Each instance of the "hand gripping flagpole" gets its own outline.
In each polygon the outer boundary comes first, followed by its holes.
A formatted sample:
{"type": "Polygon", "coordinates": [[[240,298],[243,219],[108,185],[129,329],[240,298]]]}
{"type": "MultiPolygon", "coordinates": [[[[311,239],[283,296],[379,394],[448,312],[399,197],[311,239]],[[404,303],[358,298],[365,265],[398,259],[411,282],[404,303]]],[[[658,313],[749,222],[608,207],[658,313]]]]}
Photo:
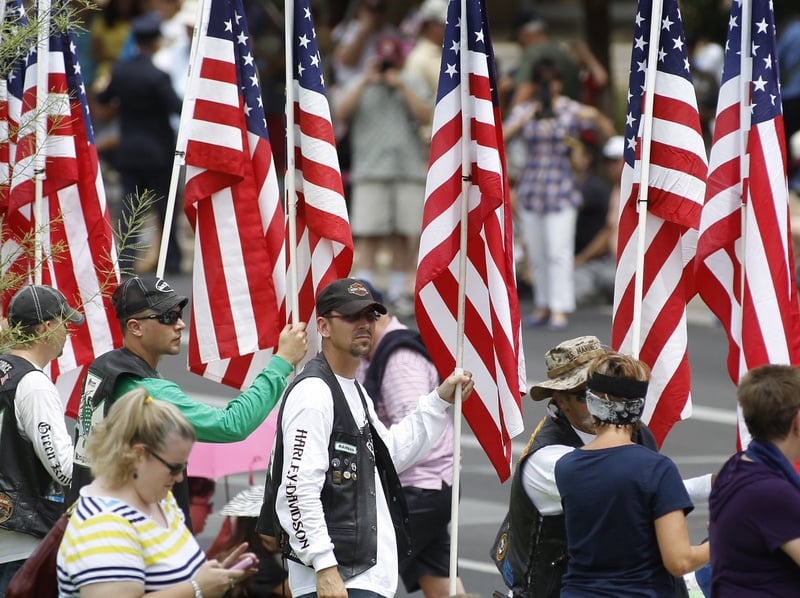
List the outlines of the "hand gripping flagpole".
{"type": "Polygon", "coordinates": [[[646,224],[649,188],[649,177],[656,78],[660,41],[661,18],[663,11],[663,0],[653,0],[651,8],[650,35],[644,98],[641,144],[639,195],[637,206],[638,215],[637,240],[637,263],[634,281],[634,297],[632,327],[632,340],[631,355],[638,360],[641,348],[641,329],[643,294],[644,268],[646,245],[646,224]]]}
{"type": "MultiPolygon", "coordinates": [[[[461,137],[462,173],[459,263],[459,277],[457,307],[457,320],[455,366],[455,373],[463,373],[463,357],[466,279],[466,260],[468,227],[469,195],[471,184],[471,114],[469,110],[470,105],[467,6],[466,0],[460,0],[460,46],[459,57],[460,95],[462,126],[461,137]]],[[[449,596],[456,595],[457,575],[460,480],[462,404],[462,384],[456,385],[453,415],[454,434],[453,441],[453,478],[451,502],[451,536],[449,570],[449,596]]]]}
{"type": "Polygon", "coordinates": [[[295,148],[294,93],[294,54],[293,50],[294,20],[294,7],[293,0],[285,0],[285,53],[286,101],[285,108],[286,130],[286,172],[284,180],[286,199],[288,255],[289,259],[287,305],[291,302],[292,323],[296,325],[299,321],[299,300],[297,254],[297,236],[296,211],[297,205],[296,182],[295,148]]]}
{"type": "Polygon", "coordinates": [[[44,224],[42,214],[43,192],[43,184],[46,177],[46,158],[47,118],[49,94],[49,47],[51,14],[51,0],[39,0],[37,16],[37,59],[35,131],[34,180],[35,197],[34,202],[34,284],[42,284],[42,271],[43,249],[42,237],[44,224]]]}
{"type": "Polygon", "coordinates": [[[200,31],[208,26],[207,12],[210,0],[200,0],[195,20],[190,48],[189,65],[187,75],[187,81],[181,111],[172,171],[168,193],[165,216],[162,228],[162,235],[159,252],[159,256],[156,273],[157,277],[163,278],[174,213],[176,199],[181,167],[185,165],[185,158],[187,142],[187,123],[193,114],[197,93],[197,85],[198,77],[192,77],[200,38],[200,31]]]}

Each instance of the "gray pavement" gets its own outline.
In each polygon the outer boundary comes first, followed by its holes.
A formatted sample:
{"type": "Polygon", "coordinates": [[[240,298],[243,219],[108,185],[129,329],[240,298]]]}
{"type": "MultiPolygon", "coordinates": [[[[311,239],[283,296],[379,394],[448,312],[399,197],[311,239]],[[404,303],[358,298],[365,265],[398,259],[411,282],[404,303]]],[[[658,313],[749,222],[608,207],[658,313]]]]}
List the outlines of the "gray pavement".
{"type": "MultiPolygon", "coordinates": [[[[724,332],[700,302],[690,306],[689,346],[693,375],[693,399],[695,411],[691,419],[678,423],[667,438],[662,450],[675,461],[685,478],[717,470],[735,447],[735,389],[725,372],[726,342],[724,332]]],[[[502,582],[488,556],[495,533],[505,513],[510,483],[501,484],[466,423],[462,445],[461,494],[459,525],[459,570],[467,591],[486,598],[496,589],[502,589],[502,582]]],[[[524,330],[523,337],[528,379],[534,381],[545,377],[543,356],[547,349],[567,338],[584,334],[595,334],[604,342],[610,342],[611,310],[608,306],[579,310],[572,316],[569,331],[557,333],[544,330],[524,330]]],[[[165,358],[160,369],[163,376],[174,380],[201,399],[220,404],[235,394],[232,390],[204,380],[186,371],[185,351],[180,357],[165,358]]],[[[525,432],[515,439],[515,458],[524,445],[530,432],[545,413],[544,406],[523,398],[525,432]]],[[[239,474],[219,481],[214,503],[217,510],[232,496],[247,485],[247,474],[239,474]]],[[[698,505],[688,519],[692,541],[698,542],[706,536],[708,505],[698,505]]],[[[206,547],[213,538],[223,519],[214,513],[200,539],[206,547]]],[[[170,277],[170,282],[180,291],[189,294],[191,282],[188,276],[170,277]]],[[[263,472],[255,472],[256,483],[263,483],[263,472]]],[[[397,597],[410,596],[400,587],[397,597]]],[[[531,306],[523,301],[523,311],[531,306]]]]}

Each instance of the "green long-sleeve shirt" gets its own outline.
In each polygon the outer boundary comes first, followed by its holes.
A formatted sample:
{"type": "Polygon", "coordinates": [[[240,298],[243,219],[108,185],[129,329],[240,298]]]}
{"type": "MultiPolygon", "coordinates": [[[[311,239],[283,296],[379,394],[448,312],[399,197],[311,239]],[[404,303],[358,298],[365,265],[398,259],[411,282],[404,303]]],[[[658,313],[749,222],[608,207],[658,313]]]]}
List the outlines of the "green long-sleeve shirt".
{"type": "Polygon", "coordinates": [[[249,388],[233,399],[224,407],[215,407],[195,401],[180,388],[175,382],[159,378],[145,378],[139,379],[124,377],[118,381],[114,393],[115,399],[138,387],[142,387],[155,399],[167,401],[175,405],[194,428],[198,442],[234,442],[243,440],[257,428],[266,418],[279,399],[286,386],[286,379],[293,369],[293,365],[275,354],[271,359],[268,365],[258,374],[249,388]]]}

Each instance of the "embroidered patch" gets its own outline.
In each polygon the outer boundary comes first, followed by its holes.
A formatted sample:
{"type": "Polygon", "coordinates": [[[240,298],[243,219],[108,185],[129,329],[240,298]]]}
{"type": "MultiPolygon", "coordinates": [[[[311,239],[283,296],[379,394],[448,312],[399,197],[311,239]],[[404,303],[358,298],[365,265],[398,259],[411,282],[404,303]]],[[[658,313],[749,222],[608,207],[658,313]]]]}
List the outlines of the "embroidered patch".
{"type": "Polygon", "coordinates": [[[0,492],[0,523],[4,523],[10,519],[13,513],[14,507],[13,501],[9,495],[3,492],[0,492]]]}
{"type": "Polygon", "coordinates": [[[346,452],[352,454],[357,454],[357,450],[356,446],[339,441],[334,443],[334,450],[339,451],[346,452]]]}
{"type": "Polygon", "coordinates": [[[505,559],[508,547],[508,533],[504,532],[498,540],[496,547],[496,553],[495,557],[496,561],[502,561],[505,559]]]}
{"type": "Polygon", "coordinates": [[[9,373],[13,368],[11,364],[5,360],[0,360],[0,386],[4,385],[6,381],[10,378],[9,373]]]}

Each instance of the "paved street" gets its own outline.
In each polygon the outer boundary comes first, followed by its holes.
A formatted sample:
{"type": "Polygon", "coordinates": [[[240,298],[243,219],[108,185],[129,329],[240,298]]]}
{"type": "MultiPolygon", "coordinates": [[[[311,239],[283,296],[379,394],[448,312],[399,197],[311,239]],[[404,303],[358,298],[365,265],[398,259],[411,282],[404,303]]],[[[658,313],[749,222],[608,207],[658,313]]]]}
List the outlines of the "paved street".
{"type": "MultiPolygon", "coordinates": [[[[664,444],[663,451],[675,461],[685,478],[716,470],[735,447],[735,391],[725,372],[726,342],[724,332],[701,307],[693,307],[689,334],[693,381],[694,416],[676,425],[664,444]]],[[[492,540],[505,512],[510,483],[500,484],[494,471],[465,423],[462,447],[461,492],[459,535],[459,558],[460,574],[468,591],[486,597],[503,585],[488,556],[492,540]]],[[[566,338],[586,334],[596,334],[604,343],[610,340],[610,307],[599,307],[581,311],[573,315],[568,333],[556,333],[543,330],[525,330],[523,339],[529,381],[545,378],[543,356],[546,350],[566,338]]],[[[164,376],[175,380],[202,399],[222,403],[234,394],[230,389],[208,382],[185,371],[185,352],[179,357],[165,358],[160,369],[164,376]]],[[[526,432],[515,440],[517,455],[537,422],[545,413],[543,405],[534,403],[528,397],[523,401],[526,432]]],[[[231,496],[247,485],[247,474],[240,474],[220,481],[214,501],[216,510],[226,502],[226,495],[231,496]]],[[[706,505],[698,505],[689,518],[691,538],[696,542],[704,538],[708,511],[706,505]]],[[[213,515],[201,540],[205,546],[212,540],[221,522],[219,515],[213,515]]],[[[189,294],[191,284],[188,275],[170,279],[179,291],[189,294]]],[[[263,472],[256,472],[256,483],[263,483],[263,472]]],[[[397,597],[410,596],[400,587],[397,597]]]]}

